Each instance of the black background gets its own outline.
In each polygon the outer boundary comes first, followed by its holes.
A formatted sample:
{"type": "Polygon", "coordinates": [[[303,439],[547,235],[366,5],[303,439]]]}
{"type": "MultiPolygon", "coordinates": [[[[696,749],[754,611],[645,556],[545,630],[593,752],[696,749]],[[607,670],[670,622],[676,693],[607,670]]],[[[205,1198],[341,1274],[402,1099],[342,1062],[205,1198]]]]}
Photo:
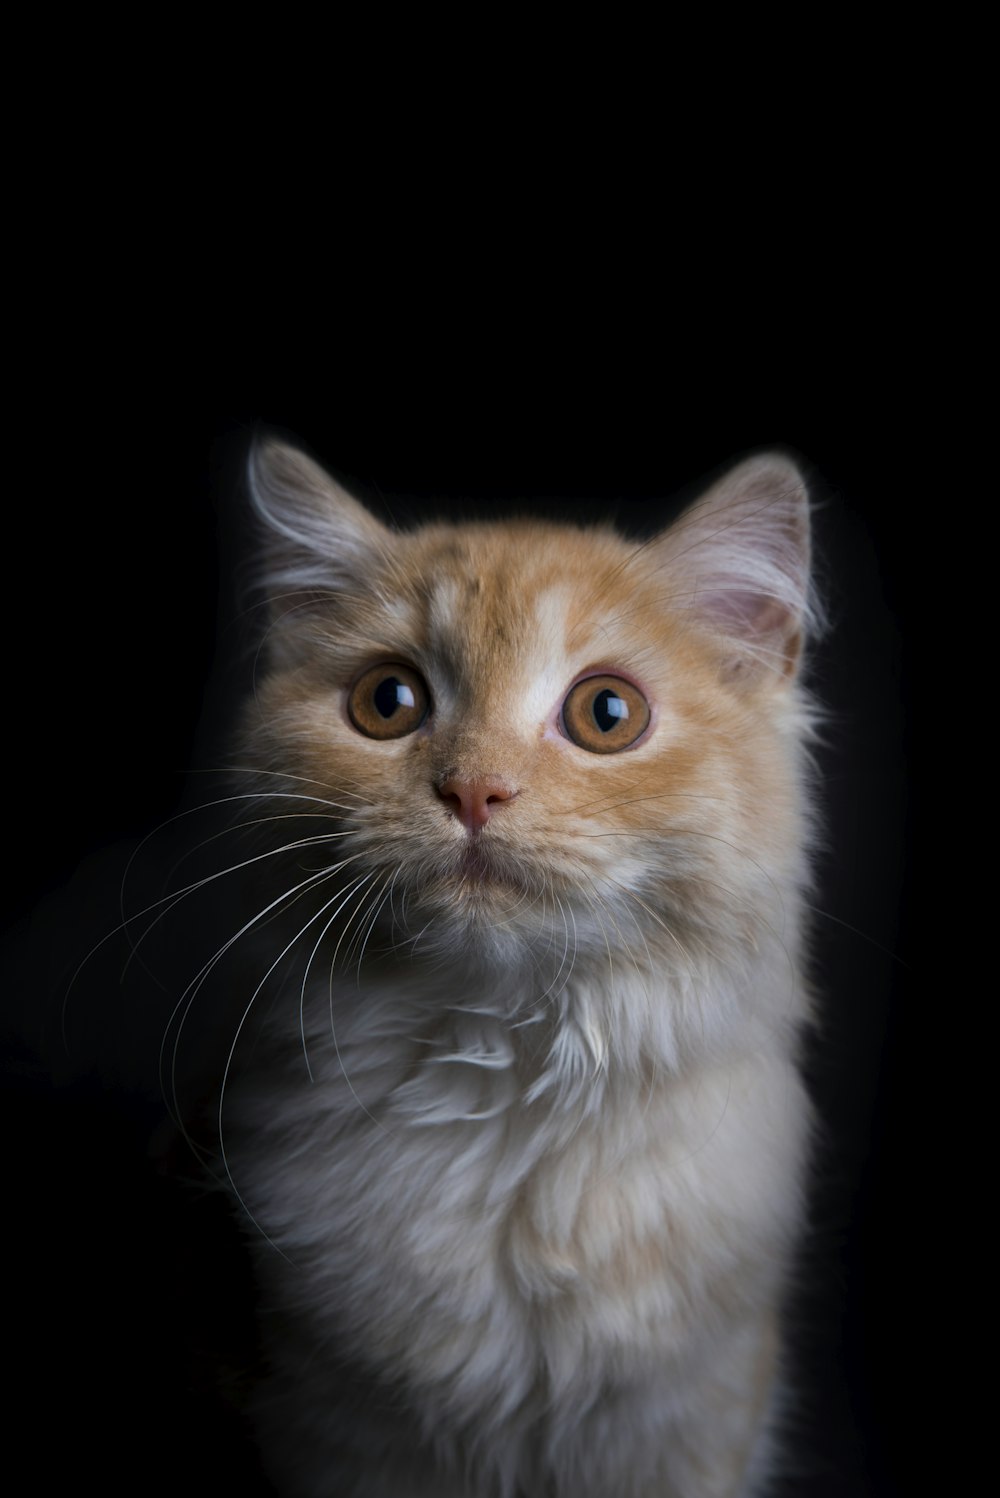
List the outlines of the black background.
{"type": "MultiPolygon", "coordinates": [[[[179,806],[188,768],[218,762],[219,734],[243,680],[235,663],[231,574],[240,549],[238,476],[247,439],[258,422],[298,439],[365,497],[394,515],[520,508],[618,519],[623,526],[646,530],[675,513],[674,499],[747,452],[777,445],[802,456],[818,499],[816,552],[833,628],[814,653],[810,679],[830,715],[821,757],[826,843],[820,855],[815,974],[823,999],[823,1029],[810,1054],[810,1076],[824,1126],[799,1310],[801,1433],[786,1494],[814,1498],[906,1492],[912,1445],[911,1397],[921,1376],[912,1321],[912,1253],[921,1219],[908,1036],[918,983],[908,811],[914,749],[907,726],[914,665],[909,642],[920,603],[911,430],[877,398],[838,384],[770,400],[747,369],[744,398],[723,403],[711,381],[625,389],[536,368],[480,390],[474,370],[441,382],[412,357],[385,369],[317,378],[305,399],[185,401],[177,384],[168,402],[131,390],[42,413],[8,538],[7,839],[7,1072],[9,1365],[25,1398],[14,1437],[56,1484],[91,1469],[102,1491],[266,1491],[235,1419],[198,1372],[200,1357],[237,1363],[248,1355],[241,1262],[223,1216],[149,1163],[146,1150],[163,1111],[154,1095],[84,1049],[83,1071],[60,1052],[54,1012],[76,961],[102,935],[129,847],[179,806]]],[[[103,1002],[85,982],[83,1004],[103,1002]]]]}

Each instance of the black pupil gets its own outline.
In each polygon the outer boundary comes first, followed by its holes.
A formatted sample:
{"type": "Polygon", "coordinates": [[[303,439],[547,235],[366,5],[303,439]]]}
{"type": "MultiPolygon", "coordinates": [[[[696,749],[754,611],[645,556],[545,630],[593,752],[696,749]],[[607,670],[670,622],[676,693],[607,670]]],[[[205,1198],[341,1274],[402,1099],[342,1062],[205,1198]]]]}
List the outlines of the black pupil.
{"type": "Polygon", "coordinates": [[[391,676],[382,680],[375,690],[373,697],[375,706],[383,718],[387,719],[391,717],[400,705],[405,705],[408,701],[412,702],[412,694],[398,678],[391,676]]]}
{"type": "Polygon", "coordinates": [[[628,718],[628,705],[612,689],[605,689],[597,694],[593,704],[593,715],[598,728],[605,733],[613,729],[623,720],[628,718]]]}

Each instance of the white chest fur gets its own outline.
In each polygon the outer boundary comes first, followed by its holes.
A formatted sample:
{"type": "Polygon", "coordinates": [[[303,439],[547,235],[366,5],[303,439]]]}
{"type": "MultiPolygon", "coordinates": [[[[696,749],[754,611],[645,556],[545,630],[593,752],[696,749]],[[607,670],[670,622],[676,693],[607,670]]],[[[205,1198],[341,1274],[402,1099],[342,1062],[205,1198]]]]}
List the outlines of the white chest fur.
{"type": "Polygon", "coordinates": [[[317,991],[306,1043],[314,1081],[309,1081],[301,1048],[288,1044],[258,1090],[249,1078],[233,1101],[230,1160],[239,1191],[271,1244],[260,1242],[264,1270],[318,1357],[305,1395],[324,1405],[323,1355],[356,1360],[405,1393],[425,1430],[495,1432],[494,1456],[483,1457],[482,1492],[517,1493],[541,1458],[557,1470],[563,1445],[579,1463],[581,1420],[602,1427],[622,1399],[630,1412],[619,1435],[629,1474],[656,1473],[664,1423],[690,1424],[691,1393],[713,1370],[739,1356],[750,1329],[772,1319],[790,1237],[798,1222],[806,1103],[793,1066],[774,1051],[705,1065],[681,1079],[658,1069],[653,1059],[631,1076],[596,1070],[573,1091],[532,1093],[532,1037],[488,1014],[450,1013],[433,1022],[425,1008],[400,1006],[399,994],[345,990],[339,997],[334,1042],[326,988],[317,991]],[[645,1432],[653,1453],[645,1465],[634,1456],[645,1432]]]}

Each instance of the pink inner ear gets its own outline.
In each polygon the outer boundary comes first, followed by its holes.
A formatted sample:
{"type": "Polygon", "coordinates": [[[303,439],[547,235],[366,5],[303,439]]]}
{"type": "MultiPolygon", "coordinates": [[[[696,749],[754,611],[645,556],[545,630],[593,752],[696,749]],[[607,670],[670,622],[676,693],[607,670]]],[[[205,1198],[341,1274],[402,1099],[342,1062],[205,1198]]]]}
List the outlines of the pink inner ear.
{"type": "Polygon", "coordinates": [[[792,611],[778,600],[751,590],[742,590],[734,586],[726,588],[698,590],[698,608],[727,634],[756,637],[787,633],[792,622],[792,611]]]}
{"type": "Polygon", "coordinates": [[[738,642],[794,658],[791,641],[798,638],[808,607],[809,529],[806,489],[799,475],[782,459],[752,460],[717,486],[678,528],[683,545],[677,556],[693,592],[693,607],[712,628],[738,642]]]}

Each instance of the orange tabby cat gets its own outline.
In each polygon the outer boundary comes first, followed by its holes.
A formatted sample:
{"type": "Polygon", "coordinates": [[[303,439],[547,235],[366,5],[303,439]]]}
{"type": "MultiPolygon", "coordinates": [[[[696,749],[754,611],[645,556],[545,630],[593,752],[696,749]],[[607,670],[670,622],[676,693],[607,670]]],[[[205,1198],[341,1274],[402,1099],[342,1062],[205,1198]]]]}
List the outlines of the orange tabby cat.
{"type": "Polygon", "coordinates": [[[745,461],[652,542],[528,521],[389,531],[302,454],[266,441],[251,456],[251,492],[263,534],[263,578],[272,606],[262,674],[244,723],[240,758],[270,815],[298,817],[282,880],[249,915],[242,944],[260,944],[245,1010],[271,1006],[253,1045],[236,1040],[220,1119],[227,1173],[254,1228],[270,1374],[256,1411],[270,1469],[282,1494],[358,1498],[725,1498],[765,1492],[780,1361],[778,1325],[788,1258],[799,1224],[809,1113],[795,1058],[809,1003],[801,968],[808,811],[803,756],[811,717],[796,679],[808,612],[808,502],[800,472],[780,454],[745,461]]]}

